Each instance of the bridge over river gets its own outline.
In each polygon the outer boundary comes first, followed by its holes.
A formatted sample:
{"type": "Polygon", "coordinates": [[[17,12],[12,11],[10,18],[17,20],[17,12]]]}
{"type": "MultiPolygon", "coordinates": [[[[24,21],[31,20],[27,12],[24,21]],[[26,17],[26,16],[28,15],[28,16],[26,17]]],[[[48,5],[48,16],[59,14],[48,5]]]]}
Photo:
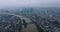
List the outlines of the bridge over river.
{"type": "MultiPolygon", "coordinates": [[[[9,13],[0,13],[0,15],[12,15],[16,16],[21,19],[21,25],[22,27],[21,32],[38,32],[38,31],[34,23],[32,23],[32,21],[28,18],[22,16],[9,13]],[[24,26],[27,22],[27,27],[25,28],[24,26]],[[23,20],[25,20],[25,24],[24,25],[23,20]]],[[[18,32],[18,31],[17,30],[17,32],[18,32]]]]}

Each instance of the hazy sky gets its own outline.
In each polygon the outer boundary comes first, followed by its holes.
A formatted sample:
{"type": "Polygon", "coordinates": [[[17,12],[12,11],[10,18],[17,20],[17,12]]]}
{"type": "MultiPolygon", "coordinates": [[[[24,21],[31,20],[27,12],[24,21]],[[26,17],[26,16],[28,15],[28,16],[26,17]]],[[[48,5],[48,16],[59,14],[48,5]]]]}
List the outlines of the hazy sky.
{"type": "Polygon", "coordinates": [[[34,6],[47,7],[60,7],[60,0],[0,0],[0,9],[1,7],[5,7],[16,6],[34,6]]]}

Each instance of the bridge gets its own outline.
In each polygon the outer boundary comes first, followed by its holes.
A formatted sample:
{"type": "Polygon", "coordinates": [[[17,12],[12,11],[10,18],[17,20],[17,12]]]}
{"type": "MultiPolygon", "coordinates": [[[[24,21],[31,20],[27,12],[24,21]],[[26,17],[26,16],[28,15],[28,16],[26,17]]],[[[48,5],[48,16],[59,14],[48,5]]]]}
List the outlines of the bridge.
{"type": "MultiPolygon", "coordinates": [[[[38,32],[37,28],[36,27],[35,24],[33,24],[33,22],[28,18],[19,15],[11,14],[11,13],[0,13],[0,15],[7,15],[8,16],[8,15],[12,15],[13,17],[18,17],[18,21],[17,21],[16,25],[11,22],[11,24],[5,27],[3,30],[4,30],[6,29],[9,30],[9,29],[13,29],[16,28],[17,30],[14,30],[14,32],[20,32],[21,31],[21,32],[38,32]],[[25,20],[25,24],[24,23],[23,20],[25,20]],[[27,27],[25,28],[26,25],[25,24],[27,24],[27,27]],[[14,28],[11,28],[11,27],[14,27],[14,28]],[[13,24],[11,25],[11,24],[13,24]],[[15,26],[15,27],[14,26],[15,26]],[[21,27],[21,28],[20,27],[21,27]],[[8,29],[7,28],[8,28],[8,29]],[[19,30],[18,30],[19,29],[19,30]]],[[[14,20],[14,19],[11,19],[11,20],[14,20]]],[[[1,30],[0,30],[1,31],[1,30]]]]}

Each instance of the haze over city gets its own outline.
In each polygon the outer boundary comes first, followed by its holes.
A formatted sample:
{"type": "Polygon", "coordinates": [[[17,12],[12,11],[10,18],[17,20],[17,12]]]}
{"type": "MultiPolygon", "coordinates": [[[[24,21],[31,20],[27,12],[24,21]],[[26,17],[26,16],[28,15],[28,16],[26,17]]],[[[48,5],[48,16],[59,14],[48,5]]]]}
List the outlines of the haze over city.
{"type": "Polygon", "coordinates": [[[8,7],[15,6],[13,7],[20,6],[26,6],[39,7],[60,7],[60,0],[0,0],[0,8],[4,7],[8,7]]]}
{"type": "Polygon", "coordinates": [[[60,0],[0,0],[0,32],[60,32],[60,0]]]}

